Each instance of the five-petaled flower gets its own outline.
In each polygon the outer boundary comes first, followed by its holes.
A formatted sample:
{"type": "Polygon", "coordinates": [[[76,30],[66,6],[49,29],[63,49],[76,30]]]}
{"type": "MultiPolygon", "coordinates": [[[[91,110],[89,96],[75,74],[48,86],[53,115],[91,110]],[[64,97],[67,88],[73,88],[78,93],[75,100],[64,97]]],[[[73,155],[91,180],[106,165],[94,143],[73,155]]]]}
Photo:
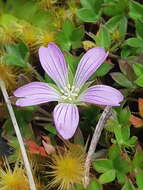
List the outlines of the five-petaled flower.
{"type": "Polygon", "coordinates": [[[32,82],[28,84],[21,87],[14,92],[14,95],[19,98],[16,102],[16,105],[21,106],[28,106],[41,104],[54,101],[58,102],[57,106],[54,109],[53,115],[56,128],[60,135],[65,139],[71,138],[74,134],[77,128],[79,121],[79,114],[77,105],[84,102],[102,105],[119,106],[119,104],[123,99],[122,94],[117,90],[109,86],[103,85],[96,85],[89,87],[85,87],[86,82],[89,78],[100,66],[104,62],[108,55],[102,47],[96,47],[89,50],[84,54],[78,65],[73,81],[70,81],[68,75],[68,68],[65,61],[64,56],[60,49],[53,43],[49,43],[47,47],[40,47],[39,52],[40,61],[42,66],[45,71],[53,80],[57,86],[56,88],[52,85],[42,82],[32,82]]]}

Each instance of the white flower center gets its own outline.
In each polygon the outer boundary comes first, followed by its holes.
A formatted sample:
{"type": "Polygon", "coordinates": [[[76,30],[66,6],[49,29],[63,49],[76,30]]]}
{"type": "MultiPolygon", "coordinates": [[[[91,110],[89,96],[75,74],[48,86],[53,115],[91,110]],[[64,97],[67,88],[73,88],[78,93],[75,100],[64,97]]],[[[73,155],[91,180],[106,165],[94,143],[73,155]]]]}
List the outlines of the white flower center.
{"type": "Polygon", "coordinates": [[[75,102],[75,101],[78,96],[79,91],[80,89],[79,88],[75,88],[75,86],[71,86],[69,83],[65,88],[64,86],[64,90],[60,89],[60,90],[62,94],[62,96],[61,97],[63,102],[67,101],[65,102],[72,102],[70,103],[74,102],[75,102]]]}

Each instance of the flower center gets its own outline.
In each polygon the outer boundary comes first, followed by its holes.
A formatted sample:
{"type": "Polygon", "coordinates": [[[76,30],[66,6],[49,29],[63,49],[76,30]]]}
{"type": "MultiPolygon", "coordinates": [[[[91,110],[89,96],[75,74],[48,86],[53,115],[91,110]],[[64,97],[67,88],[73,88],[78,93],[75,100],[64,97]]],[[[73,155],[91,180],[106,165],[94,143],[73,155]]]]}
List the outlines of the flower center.
{"type": "Polygon", "coordinates": [[[75,102],[77,97],[78,97],[79,93],[78,95],[80,89],[78,88],[74,88],[76,87],[72,85],[72,87],[69,83],[65,88],[64,86],[64,90],[60,89],[60,90],[62,94],[62,96],[61,97],[63,102],[65,102],[65,101],[69,103],[71,103],[75,102]]]}

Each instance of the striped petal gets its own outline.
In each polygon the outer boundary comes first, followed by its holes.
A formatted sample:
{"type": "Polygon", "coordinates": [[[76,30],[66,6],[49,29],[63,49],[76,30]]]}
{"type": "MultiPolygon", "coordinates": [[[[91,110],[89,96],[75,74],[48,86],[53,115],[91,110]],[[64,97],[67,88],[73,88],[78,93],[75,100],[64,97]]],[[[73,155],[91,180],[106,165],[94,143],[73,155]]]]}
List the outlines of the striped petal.
{"type": "Polygon", "coordinates": [[[92,86],[85,90],[80,96],[79,98],[81,102],[82,101],[95,104],[102,105],[118,106],[121,104],[119,104],[123,99],[123,95],[119,92],[121,91],[116,90],[116,89],[109,86],[103,85],[94,85],[96,86],[92,86]]]}
{"type": "Polygon", "coordinates": [[[77,128],[79,121],[79,114],[77,106],[73,104],[66,104],[60,103],[62,104],[59,104],[55,107],[54,112],[54,120],[56,127],[57,130],[61,136],[65,139],[70,139],[74,134],[77,128]]]}
{"type": "Polygon", "coordinates": [[[58,91],[57,90],[50,86],[46,83],[40,82],[32,82],[17,89],[14,93],[15,96],[19,98],[16,102],[16,105],[21,106],[28,106],[42,104],[48,102],[54,101],[58,101],[60,99],[60,95],[58,91]]]}
{"type": "Polygon", "coordinates": [[[77,88],[81,88],[83,85],[89,78],[100,66],[105,60],[107,58],[108,54],[108,53],[105,52],[104,48],[100,47],[97,47],[93,48],[87,51],[82,58],[79,64],[78,65],[74,80],[74,86],[77,88]]]}
{"type": "Polygon", "coordinates": [[[67,66],[65,61],[64,56],[60,49],[53,43],[49,43],[47,48],[42,46],[42,47],[39,48],[39,56],[41,64],[46,73],[53,79],[59,88],[63,88],[65,87],[67,83],[68,73],[67,66]]]}

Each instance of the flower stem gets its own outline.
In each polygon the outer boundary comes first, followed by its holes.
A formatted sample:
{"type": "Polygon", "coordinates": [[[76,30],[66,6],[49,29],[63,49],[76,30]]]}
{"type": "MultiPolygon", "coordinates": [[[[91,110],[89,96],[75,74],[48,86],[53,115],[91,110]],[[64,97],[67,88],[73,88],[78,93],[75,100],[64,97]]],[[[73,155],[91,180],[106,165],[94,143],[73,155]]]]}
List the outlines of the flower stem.
{"type": "Polygon", "coordinates": [[[96,149],[99,139],[101,135],[101,133],[105,125],[107,120],[108,120],[111,115],[111,110],[112,110],[111,106],[106,106],[101,116],[100,117],[95,129],[91,142],[89,148],[86,159],[85,164],[85,175],[83,181],[83,182],[85,189],[88,185],[90,181],[89,174],[90,176],[90,168],[92,160],[92,157],[96,149]]]}
{"type": "Polygon", "coordinates": [[[28,158],[24,144],[20,131],[16,118],[14,112],[13,108],[9,99],[8,94],[6,90],[6,87],[4,81],[0,79],[0,85],[2,92],[3,95],[6,103],[7,105],[8,110],[14,127],[17,138],[19,142],[20,147],[23,159],[27,174],[29,180],[30,190],[36,190],[36,188],[34,180],[32,173],[30,164],[28,158]]]}

